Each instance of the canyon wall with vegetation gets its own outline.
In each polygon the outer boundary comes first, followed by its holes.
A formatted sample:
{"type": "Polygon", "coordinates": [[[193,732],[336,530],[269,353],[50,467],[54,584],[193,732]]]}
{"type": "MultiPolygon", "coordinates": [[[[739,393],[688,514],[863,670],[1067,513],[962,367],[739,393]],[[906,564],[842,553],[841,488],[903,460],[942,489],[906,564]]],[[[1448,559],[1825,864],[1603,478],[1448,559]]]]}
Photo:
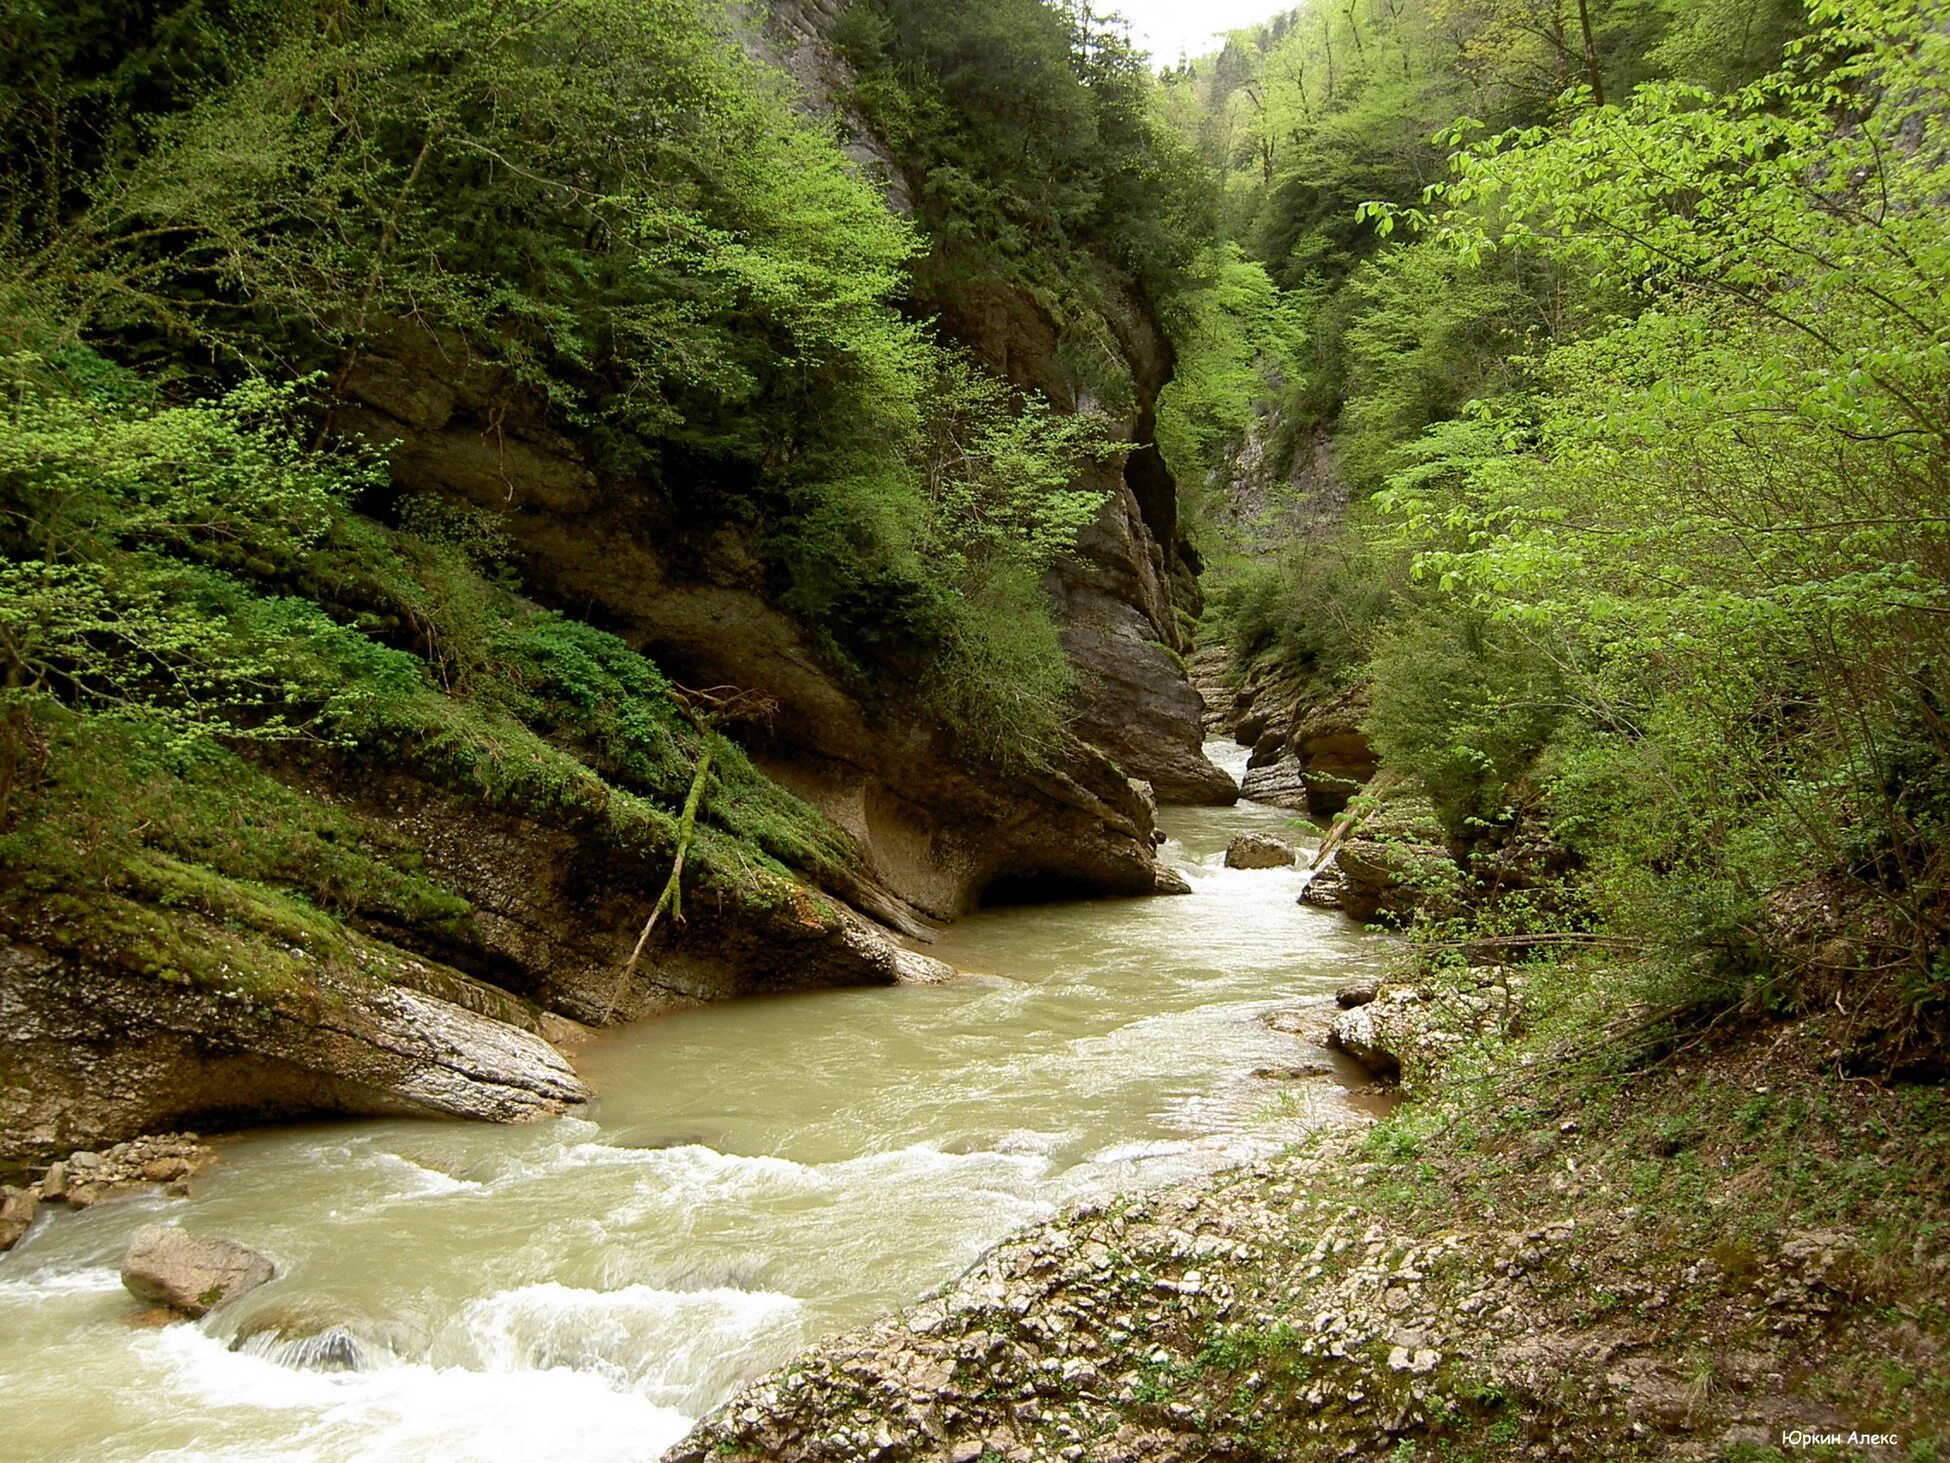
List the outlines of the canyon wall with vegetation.
{"type": "Polygon", "coordinates": [[[1019,5],[1007,55],[910,7],[582,3],[537,8],[448,0],[420,7],[94,6],[10,23],[6,123],[5,717],[0,790],[4,1151],[12,1157],[158,1127],[333,1111],[540,1116],[584,1095],[548,1042],[594,1024],[748,992],[939,977],[911,944],[992,894],[1145,894],[1172,885],[1153,860],[1152,799],[1229,800],[1234,785],[1200,755],[1200,704],[1183,671],[1199,591],[1151,423],[1173,357],[1158,318],[1182,288],[1179,233],[1147,237],[1118,188],[1190,195],[1183,149],[1145,110],[1148,81],[1130,51],[1099,48],[1082,75],[1071,20],[1019,5]],[[1001,145],[1022,133],[997,101],[1068,114],[1060,191],[1021,175],[1001,145]],[[992,219],[1063,238],[1033,253],[993,243],[992,219]]]}

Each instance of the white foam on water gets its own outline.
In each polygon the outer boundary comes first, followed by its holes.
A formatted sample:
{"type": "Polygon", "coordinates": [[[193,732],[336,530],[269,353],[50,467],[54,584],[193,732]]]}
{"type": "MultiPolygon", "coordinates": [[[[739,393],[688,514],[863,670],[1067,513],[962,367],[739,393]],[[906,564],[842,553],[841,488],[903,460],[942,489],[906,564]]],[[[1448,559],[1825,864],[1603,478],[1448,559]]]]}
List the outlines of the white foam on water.
{"type": "Polygon", "coordinates": [[[1192,1140],[1153,1140],[1115,1144],[1100,1150],[1089,1157],[1086,1162],[1099,1165],[1120,1164],[1180,1156],[1194,1151],[1195,1145],[1192,1140]]]}
{"type": "Polygon", "coordinates": [[[777,1157],[726,1154],[700,1144],[649,1150],[630,1150],[650,1172],[637,1181],[635,1195],[606,1217],[606,1223],[628,1226],[655,1210],[697,1203],[746,1205],[768,1198],[844,1197],[879,1190],[890,1184],[926,1185],[946,1175],[966,1174],[973,1188],[993,1188],[992,1179],[1002,1179],[1009,1187],[1028,1186],[1051,1169],[1050,1144],[1027,1132],[1014,1135],[1026,1139],[1019,1148],[950,1152],[932,1143],[919,1143],[824,1164],[809,1165],[777,1157]]]}
{"type": "Polygon", "coordinates": [[[1241,745],[1231,738],[1209,740],[1202,744],[1202,751],[1207,760],[1219,767],[1234,779],[1235,783],[1243,783],[1253,749],[1241,745]]]}
{"type": "MultiPolygon", "coordinates": [[[[1237,817],[1166,810],[1177,838],[1163,852],[1196,887],[1194,899],[1101,902],[976,917],[963,962],[996,974],[936,990],[887,994],[891,1042],[855,1040],[868,993],[834,996],[832,1009],[780,1003],[698,1020],[706,1051],[737,1024],[731,1069],[676,1051],[674,1026],[604,1038],[619,1090],[587,1116],[516,1131],[395,1122],[255,1139],[207,1180],[191,1227],[247,1239],[291,1260],[274,1291],[200,1325],[132,1332],[112,1257],[139,1211],[71,1220],[0,1264],[0,1334],[0,1358],[21,1370],[0,1391],[43,1424],[6,1435],[42,1457],[121,1463],[354,1463],[397,1458],[435,1463],[595,1463],[654,1459],[702,1412],[818,1336],[913,1297],[1062,1203],[1168,1182],[1264,1151],[1286,1132],[1277,1087],[1250,1078],[1252,1066],[1290,1064],[1294,1042],[1250,1020],[1324,984],[1357,951],[1334,917],[1294,905],[1300,870],[1227,871],[1219,850],[1233,831],[1255,826],[1300,845],[1311,836],[1279,810],[1243,803],[1237,817]],[[335,1330],[271,1327],[281,1309],[312,1303],[335,1330]],[[792,1043],[780,1081],[743,1043],[792,1043]],[[234,1353],[226,1345],[249,1321],[269,1326],[234,1353]],[[333,1205],[359,1223],[334,1234],[333,1205]],[[853,1085],[846,1062],[878,1064],[853,1085]]],[[[1221,746],[1220,764],[1242,772],[1246,749],[1221,746]]]]}
{"type": "Polygon", "coordinates": [[[533,1463],[572,1456],[582,1463],[622,1463],[654,1456],[683,1435],[695,1419],[590,1373],[558,1367],[512,1374],[415,1363],[340,1374],[292,1369],[226,1346],[193,1326],[175,1326],[141,1337],[135,1347],[167,1377],[168,1395],[154,1398],[159,1425],[194,1428],[196,1443],[170,1451],[148,1447],[134,1456],[224,1460],[228,1463],[349,1463],[420,1456],[446,1463],[533,1463]]]}
{"type": "Polygon", "coordinates": [[[61,1295],[116,1292],[122,1289],[118,1268],[105,1267],[74,1270],[44,1268],[0,1279],[0,1300],[39,1301],[61,1295]]]}
{"type": "Polygon", "coordinates": [[[951,1153],[932,1143],[917,1143],[893,1150],[868,1154],[825,1166],[823,1171],[845,1182],[866,1181],[876,1183],[888,1178],[928,1178],[946,1172],[974,1167],[1001,1169],[1024,1180],[1033,1180],[1049,1168],[1048,1154],[1038,1146],[1025,1145],[1020,1148],[1000,1146],[963,1153],[951,1153]]]}
{"type": "Polygon", "coordinates": [[[1061,1150],[1075,1136],[1070,1132],[1027,1129],[1014,1129],[1000,1136],[990,1147],[994,1153],[1010,1157],[1032,1156],[1048,1159],[1061,1150]]]}
{"type": "Polygon", "coordinates": [[[470,1302],[434,1348],[433,1360],[462,1362],[487,1373],[507,1375],[566,1369],[596,1377],[672,1410],[701,1411],[735,1382],[803,1342],[803,1302],[785,1293],[724,1288],[680,1292],[640,1284],[604,1291],[575,1288],[551,1281],[517,1288],[470,1302]]]}
{"type": "Polygon", "coordinates": [[[403,1179],[406,1187],[393,1189],[388,1195],[390,1202],[433,1196],[444,1196],[466,1192],[485,1192],[488,1186],[482,1181],[460,1178],[392,1152],[378,1152],[373,1157],[389,1179],[403,1179]]]}
{"type": "Polygon", "coordinates": [[[731,1178],[764,1185],[815,1186],[820,1182],[820,1169],[788,1159],[769,1155],[752,1156],[726,1153],[697,1142],[650,1148],[589,1144],[576,1148],[574,1157],[589,1164],[638,1166],[658,1170],[657,1179],[716,1186],[731,1178]]]}

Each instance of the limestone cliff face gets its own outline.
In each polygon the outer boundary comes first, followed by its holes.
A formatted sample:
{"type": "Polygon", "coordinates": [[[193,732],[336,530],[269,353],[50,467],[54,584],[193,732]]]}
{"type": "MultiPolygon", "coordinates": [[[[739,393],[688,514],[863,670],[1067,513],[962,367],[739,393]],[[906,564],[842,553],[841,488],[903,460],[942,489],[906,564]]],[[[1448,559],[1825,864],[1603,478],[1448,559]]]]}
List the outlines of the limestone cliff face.
{"type": "MultiPolygon", "coordinates": [[[[857,861],[814,882],[765,871],[707,886],[657,932],[628,983],[616,983],[669,865],[664,855],[613,847],[595,811],[494,806],[422,769],[343,764],[319,751],[268,769],[287,784],[391,830],[468,912],[435,925],[349,915],[357,959],[292,950],[281,978],[232,990],[180,978],[57,928],[27,929],[0,945],[0,1161],[66,1146],[99,1146],[147,1129],[332,1113],[436,1113],[507,1121],[549,1115],[588,1095],[548,1039],[582,1022],[637,1018],[689,1003],[771,991],[939,978],[945,968],[899,942],[967,912],[990,891],[1142,895],[1171,885],[1155,861],[1148,781],[1165,800],[1230,801],[1235,785],[1200,755],[1202,705],[1179,661],[1197,602],[1195,564],[1177,528],[1175,487],[1150,441],[1152,404],[1170,372],[1170,352],[1139,300],[1119,300],[1110,321],[1135,386],[1123,433],[1133,450],[1091,470],[1105,508],[1050,583],[1081,686],[1076,735],[1046,771],[1018,776],[971,764],[895,685],[864,691],[840,678],[805,627],[778,608],[760,561],[737,531],[668,523],[639,484],[600,477],[583,445],[460,347],[413,327],[362,353],[344,377],[335,426],[388,446],[400,488],[492,509],[513,539],[526,587],[537,599],[616,632],[685,684],[759,689],[778,703],[768,721],[724,727],[761,769],[850,834],[857,861]]],[[[1056,323],[1021,291],[978,279],[921,304],[982,360],[1067,410],[1083,403],[1058,369],[1056,323]]],[[[828,43],[843,0],[784,0],[749,11],[753,44],[786,65],[814,106],[833,106],[848,78],[828,43]]],[[[854,123],[853,155],[904,211],[909,187],[888,150],[854,123]]],[[[188,931],[202,912],[145,906],[139,917],[188,931]]]]}
{"type": "Polygon", "coordinates": [[[389,446],[393,476],[408,491],[439,494],[494,510],[520,551],[525,580],[536,595],[617,630],[683,683],[759,688],[780,708],[768,722],[727,727],[766,772],[851,834],[868,875],[860,884],[833,891],[883,922],[913,934],[965,912],[998,880],[1120,894],[1149,893],[1157,886],[1150,812],[1117,764],[1082,741],[1049,773],[1005,777],[963,759],[932,724],[887,687],[871,711],[822,659],[806,630],[767,599],[762,567],[736,532],[722,530],[677,552],[632,483],[600,481],[575,444],[508,397],[503,383],[418,332],[404,331],[386,352],[368,355],[347,378],[345,425],[389,446]]]}
{"type": "MultiPolygon", "coordinates": [[[[1102,513],[1081,537],[1076,554],[1052,573],[1049,586],[1061,612],[1064,645],[1079,675],[1076,731],[1132,777],[1149,782],[1165,802],[1226,803],[1238,796],[1233,779],[1203,758],[1202,704],[1183,666],[1199,605],[1196,558],[1179,529],[1176,485],[1153,444],[1155,402],[1173,367],[1170,348],[1141,299],[1106,278],[1107,322],[1131,379],[1134,402],[1118,429],[1132,451],[1090,472],[1086,481],[1106,494],[1102,513]]],[[[1039,301],[1004,280],[953,270],[927,273],[920,305],[938,319],[944,333],[1022,389],[1039,392],[1062,410],[1093,404],[1059,366],[1059,327],[1039,301]]],[[[910,212],[914,184],[892,152],[844,103],[851,72],[830,43],[846,0],[769,0],[756,31],[763,54],[794,76],[811,108],[836,114],[853,156],[881,184],[892,209],[910,212]]]]}

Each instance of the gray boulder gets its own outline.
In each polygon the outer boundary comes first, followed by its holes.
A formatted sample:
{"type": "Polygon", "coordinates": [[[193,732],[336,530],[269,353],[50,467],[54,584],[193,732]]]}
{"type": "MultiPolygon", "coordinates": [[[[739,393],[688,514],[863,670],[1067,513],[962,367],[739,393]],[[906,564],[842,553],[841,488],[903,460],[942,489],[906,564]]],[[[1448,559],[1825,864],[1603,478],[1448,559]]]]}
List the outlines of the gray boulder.
{"type": "Polygon", "coordinates": [[[1338,990],[1335,998],[1338,1006],[1345,1010],[1369,1004],[1377,998],[1379,991],[1379,979],[1370,977],[1356,982],[1338,990]]]}
{"type": "Polygon", "coordinates": [[[1238,835],[1232,840],[1226,850],[1224,861],[1226,867],[1237,869],[1261,869],[1293,866],[1297,859],[1292,848],[1283,841],[1266,834],[1249,832],[1238,835]]]}
{"type": "Polygon", "coordinates": [[[123,1259],[121,1275],[124,1286],[138,1299],[173,1309],[193,1317],[201,1316],[272,1279],[277,1271],[270,1260],[247,1247],[230,1241],[195,1237],[174,1226],[148,1225],[137,1232],[123,1259]]]}

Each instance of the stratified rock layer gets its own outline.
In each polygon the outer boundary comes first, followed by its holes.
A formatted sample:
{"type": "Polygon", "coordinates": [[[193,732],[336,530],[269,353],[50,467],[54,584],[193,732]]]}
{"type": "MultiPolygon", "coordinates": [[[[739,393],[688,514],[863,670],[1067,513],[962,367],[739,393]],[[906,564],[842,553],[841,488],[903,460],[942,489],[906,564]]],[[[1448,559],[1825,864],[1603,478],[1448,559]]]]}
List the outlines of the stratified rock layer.
{"type": "Polygon", "coordinates": [[[0,1088],[0,1157],[53,1151],[173,1124],[185,1116],[215,1114],[234,1120],[279,1118],[321,1112],[452,1116],[506,1122],[550,1117],[588,1098],[588,1091],[553,1046],[526,1031],[392,982],[384,962],[398,957],[375,947],[370,969],[334,969],[320,961],[305,982],[245,997],[157,979],[15,944],[0,950],[0,1057],[9,1078],[0,1088]]]}

